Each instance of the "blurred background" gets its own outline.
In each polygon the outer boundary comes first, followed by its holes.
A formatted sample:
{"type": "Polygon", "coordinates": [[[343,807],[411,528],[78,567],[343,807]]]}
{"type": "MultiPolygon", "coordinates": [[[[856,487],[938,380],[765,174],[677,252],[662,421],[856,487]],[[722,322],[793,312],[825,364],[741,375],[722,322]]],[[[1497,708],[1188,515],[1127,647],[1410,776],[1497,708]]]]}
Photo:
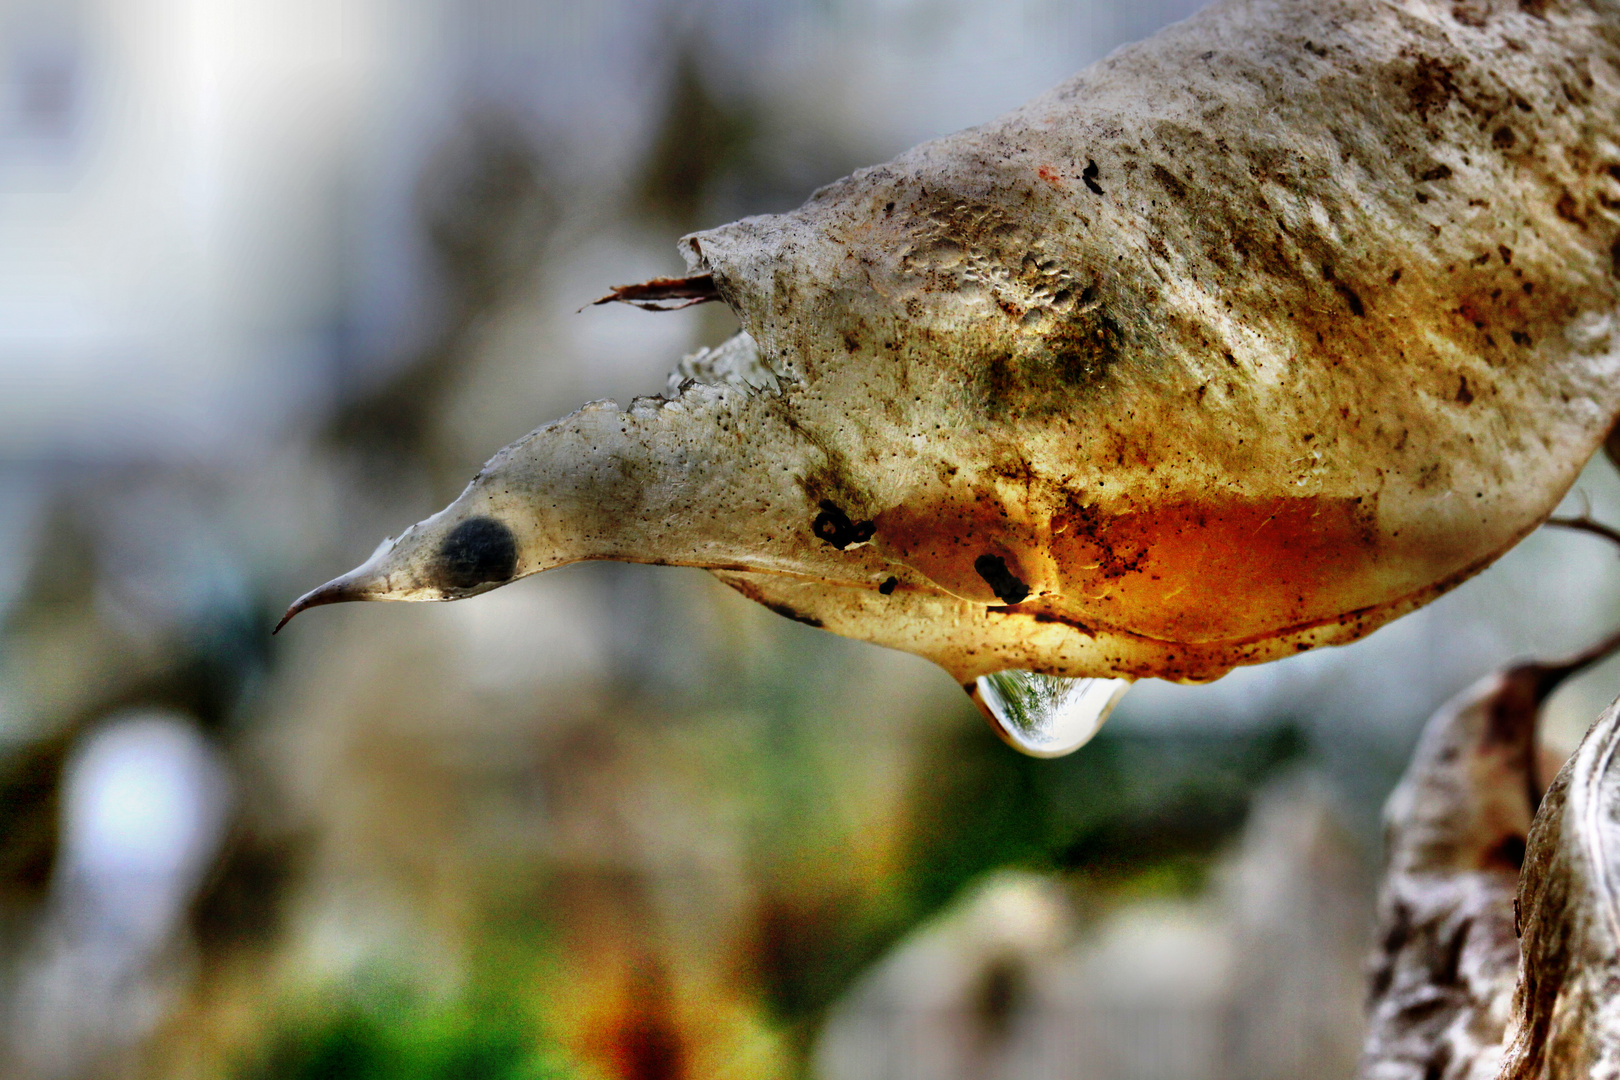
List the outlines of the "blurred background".
{"type": "MultiPolygon", "coordinates": [[[[797,205],[818,184],[1014,106],[1109,51],[1197,8],[1192,0],[0,0],[0,1078],[298,1078],[1319,1080],[1352,1075],[1361,1025],[1361,966],[1379,857],[1378,809],[1435,705],[1511,657],[1565,655],[1620,623],[1616,553],[1591,536],[1542,531],[1473,583],[1356,645],[1240,672],[1205,688],[1139,684],[1095,743],[1062,761],[1030,761],[1000,744],[947,676],[912,657],[840,639],[772,615],[695,571],[595,564],[569,567],[461,604],[323,608],[272,640],[268,630],[291,597],[362,560],[378,540],[439,509],[499,446],[590,399],[658,392],[677,358],[735,328],[719,304],[668,314],[581,306],[614,285],[682,270],[673,242],[684,231],[797,205]]],[[[1568,750],[1620,685],[1610,665],[1569,685],[1552,703],[1547,739],[1568,750]]],[[[1620,522],[1620,485],[1596,463],[1565,507],[1620,522]]]]}

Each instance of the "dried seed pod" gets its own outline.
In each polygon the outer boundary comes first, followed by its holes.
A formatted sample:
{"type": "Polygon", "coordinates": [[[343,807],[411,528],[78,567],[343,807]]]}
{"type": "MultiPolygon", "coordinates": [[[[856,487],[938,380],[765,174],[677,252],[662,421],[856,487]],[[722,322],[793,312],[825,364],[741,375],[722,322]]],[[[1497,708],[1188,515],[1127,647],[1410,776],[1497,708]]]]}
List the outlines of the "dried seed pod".
{"type": "Polygon", "coordinates": [[[1598,720],[1550,786],[1535,819],[1516,903],[1522,949],[1511,1036],[1501,1080],[1614,1080],[1620,1073],[1620,869],[1620,773],[1613,761],[1620,742],[1620,703],[1615,704],[1598,720]]]}
{"type": "Polygon", "coordinates": [[[695,363],[677,396],[592,405],[502,450],[452,505],[293,607],[357,599],[453,600],[571,560],[609,559],[705,566],[741,592],[801,621],[931,657],[962,682],[1008,667],[1062,675],[1213,679],[1233,667],[1353,639],[1440,594],[1488,564],[1545,518],[1604,436],[1620,405],[1615,325],[1620,267],[1620,14],[1612,0],[1226,1],[1102,62],[1001,120],[931,143],[823,189],[795,213],[747,220],[682,240],[693,276],[624,293],[646,304],[724,298],[746,333],[695,363]]]}
{"type": "Polygon", "coordinates": [[[1367,1080],[1419,1080],[1424,1077],[1483,1080],[1497,1076],[1520,956],[1513,920],[1513,902],[1537,794],[1533,764],[1537,713],[1552,682],[1548,668],[1528,664],[1490,675],[1443,707],[1428,723],[1407,771],[1385,808],[1388,861],[1380,894],[1371,975],[1368,1031],[1359,1075],[1367,1080]]]}
{"type": "MultiPolygon", "coordinates": [[[[1359,1075],[1368,1080],[1488,1080],[1499,1074],[1508,1022],[1515,1008],[1514,990],[1520,967],[1517,915],[1527,848],[1532,833],[1545,839],[1547,817],[1559,813],[1554,800],[1542,801],[1540,778],[1556,770],[1538,759],[1536,732],[1541,706],[1564,680],[1620,649],[1620,633],[1565,661],[1520,664],[1489,676],[1444,705],[1427,724],[1409,766],[1385,807],[1387,863],[1379,900],[1377,934],[1370,966],[1369,1026],[1359,1075]]],[[[1567,909],[1547,916],[1553,923],[1579,913],[1567,909]]]]}

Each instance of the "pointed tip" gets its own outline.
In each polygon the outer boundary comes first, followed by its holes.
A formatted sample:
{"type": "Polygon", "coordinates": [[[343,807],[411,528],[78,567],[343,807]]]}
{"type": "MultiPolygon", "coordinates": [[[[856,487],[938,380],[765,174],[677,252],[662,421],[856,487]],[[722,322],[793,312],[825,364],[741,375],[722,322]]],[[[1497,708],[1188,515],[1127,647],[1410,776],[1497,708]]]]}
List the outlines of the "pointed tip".
{"type": "Polygon", "coordinates": [[[336,603],[370,599],[366,592],[352,581],[353,573],[330,581],[303,595],[290,606],[272,631],[272,636],[279,633],[282,628],[298,614],[310,608],[336,603]]]}

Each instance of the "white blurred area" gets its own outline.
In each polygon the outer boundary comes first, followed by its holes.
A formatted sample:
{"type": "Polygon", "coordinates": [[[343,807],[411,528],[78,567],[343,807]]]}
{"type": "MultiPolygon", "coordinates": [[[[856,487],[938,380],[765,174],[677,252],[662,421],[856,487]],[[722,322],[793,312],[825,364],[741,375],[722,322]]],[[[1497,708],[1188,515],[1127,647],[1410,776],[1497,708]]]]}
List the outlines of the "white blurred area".
{"type": "MultiPolygon", "coordinates": [[[[598,215],[627,184],[666,85],[669,37],[688,38],[732,82],[786,103],[794,125],[837,129],[876,157],[985,118],[1039,91],[1105,50],[1197,7],[1192,2],[963,4],[942,0],[873,3],[634,0],[596,4],[502,0],[6,0],[0,7],[0,454],[12,459],[140,453],[247,454],[319,404],[348,365],[388,364],[431,329],[433,294],[410,217],[413,184],[425,160],[467,110],[501,105],[558,147],[553,161],[567,183],[590,191],[572,212],[598,215]]],[[[593,271],[558,307],[571,311],[623,275],[676,266],[672,239],[654,256],[624,250],[611,230],[561,258],[593,271]]],[[[600,380],[585,393],[652,391],[680,348],[666,341],[627,378],[600,380]]],[[[642,352],[641,328],[611,337],[615,352],[642,352]]],[[[636,313],[593,312],[587,336],[636,313]]],[[[533,353],[571,352],[567,343],[530,343],[533,353]]],[[[631,361],[613,354],[595,359],[616,371],[631,361]]]]}
{"type": "Polygon", "coordinates": [[[0,1046],[12,1064],[6,1074],[52,1080],[118,1070],[159,1023],[185,978],[187,941],[181,923],[201,881],[212,865],[223,838],[233,792],[226,765],[186,716],[144,712],[114,715],[84,737],[64,776],[61,814],[62,837],[48,904],[11,999],[0,1012],[8,1027],[0,1046]]]}
{"type": "Polygon", "coordinates": [[[9,0],[0,13],[0,296],[0,451],[11,457],[224,451],[244,437],[262,439],[307,399],[342,306],[343,189],[356,160],[354,145],[387,80],[383,12],[358,4],[9,0]]]}

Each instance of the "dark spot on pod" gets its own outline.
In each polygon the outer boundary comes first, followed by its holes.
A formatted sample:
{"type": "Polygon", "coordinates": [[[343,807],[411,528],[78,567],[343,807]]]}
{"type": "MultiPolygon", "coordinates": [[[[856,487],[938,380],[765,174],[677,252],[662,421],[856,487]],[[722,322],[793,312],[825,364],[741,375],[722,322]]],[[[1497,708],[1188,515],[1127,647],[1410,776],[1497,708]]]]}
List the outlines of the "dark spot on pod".
{"type": "Polygon", "coordinates": [[[1155,177],[1171,196],[1178,201],[1187,201],[1187,190],[1176,176],[1158,163],[1153,163],[1152,168],[1155,177]]]}
{"type": "Polygon", "coordinates": [[[1459,385],[1455,395],[1455,400],[1464,406],[1469,405],[1475,400],[1475,396],[1469,385],[1465,376],[1459,376],[1459,385]]]}
{"type": "Polygon", "coordinates": [[[1527,846],[1525,837],[1516,835],[1511,835],[1504,838],[1487,853],[1487,861],[1516,872],[1522,869],[1527,846]]]}
{"type": "Polygon", "coordinates": [[[1100,195],[1105,194],[1097,181],[1101,171],[1094,160],[1088,159],[1088,164],[1082,171],[1082,179],[1088,189],[1095,194],[1100,195]]]}
{"type": "Polygon", "coordinates": [[[1560,197],[1555,205],[1555,211],[1560,217],[1569,222],[1584,227],[1584,223],[1579,212],[1579,206],[1574,197],[1569,191],[1565,190],[1560,197]]]}
{"type": "Polygon", "coordinates": [[[974,563],[974,569],[1004,603],[1011,605],[1019,604],[1028,596],[1030,591],[1027,585],[1015,576],[1009,569],[1004,558],[1000,556],[986,554],[978,557],[974,563]]]}
{"type": "Polygon", "coordinates": [[[878,590],[881,594],[886,596],[892,594],[895,590],[898,584],[898,578],[894,576],[890,576],[879,585],[878,590]]]}
{"type": "MultiPolygon", "coordinates": [[[[1422,1080],[1441,1080],[1452,1067],[1452,1044],[1440,1039],[1440,1043],[1429,1055],[1429,1061],[1424,1062],[1422,1069],[1422,1080]]],[[[1414,1024],[1427,1017],[1419,1017],[1409,1008],[1401,1010],[1402,1017],[1409,1017],[1414,1024]]],[[[1522,1],[1519,6],[1525,6],[1522,1]]]]}
{"type": "Polygon", "coordinates": [[[1512,129],[1506,126],[1501,126],[1493,132],[1492,139],[1493,146],[1499,149],[1508,149],[1516,144],[1516,136],[1512,129]]]}
{"type": "Polygon", "coordinates": [[[1402,950],[1413,937],[1413,912],[1409,906],[1398,901],[1394,904],[1390,925],[1384,934],[1381,943],[1381,951],[1388,955],[1402,950]]]}
{"type": "Polygon", "coordinates": [[[766,601],[765,606],[776,613],[792,620],[812,627],[819,628],[824,627],[822,621],[814,617],[800,612],[785,604],[766,601]]]}
{"type": "Polygon", "coordinates": [[[1426,124],[1431,113],[1443,111],[1456,96],[1457,88],[1452,70],[1441,61],[1433,57],[1419,56],[1411,73],[1409,91],[1412,108],[1426,124]]]}
{"type": "MultiPolygon", "coordinates": [[[[1474,923],[1472,916],[1460,921],[1444,941],[1432,975],[1434,986],[1459,986],[1460,963],[1463,951],[1474,923]]],[[[1438,1078],[1444,1075],[1445,1065],[1449,1064],[1449,1047],[1446,1061],[1432,1075],[1438,1078]]]]}
{"type": "Polygon", "coordinates": [[[1386,959],[1380,961],[1372,974],[1371,985],[1374,998],[1380,998],[1386,993],[1392,984],[1394,973],[1393,962],[1386,959]]]}
{"type": "Polygon", "coordinates": [[[814,534],[837,549],[842,550],[849,546],[870,541],[875,534],[876,527],[873,521],[853,522],[843,510],[830,501],[822,501],[820,505],[822,512],[814,520],[812,527],[814,534]]]}
{"type": "Polygon", "coordinates": [[[1453,175],[1453,171],[1449,166],[1442,163],[1431,168],[1422,173],[1418,179],[1422,182],[1430,182],[1448,179],[1453,175]]]}
{"type": "Polygon", "coordinates": [[[488,583],[508,581],[515,572],[517,560],[517,546],[512,532],[505,524],[491,517],[477,517],[461,522],[445,539],[439,550],[437,569],[439,586],[447,590],[468,590],[488,583]]]}

